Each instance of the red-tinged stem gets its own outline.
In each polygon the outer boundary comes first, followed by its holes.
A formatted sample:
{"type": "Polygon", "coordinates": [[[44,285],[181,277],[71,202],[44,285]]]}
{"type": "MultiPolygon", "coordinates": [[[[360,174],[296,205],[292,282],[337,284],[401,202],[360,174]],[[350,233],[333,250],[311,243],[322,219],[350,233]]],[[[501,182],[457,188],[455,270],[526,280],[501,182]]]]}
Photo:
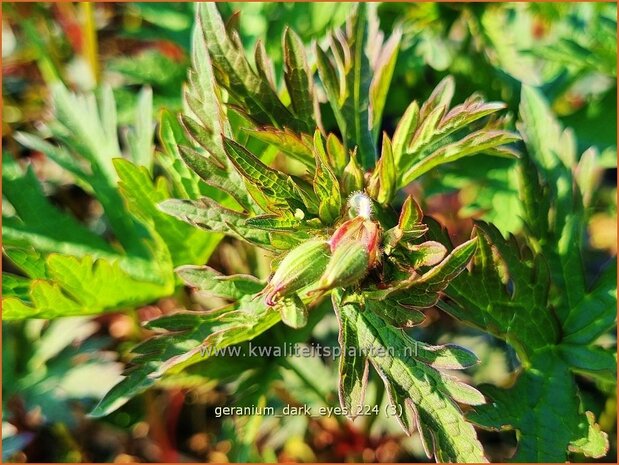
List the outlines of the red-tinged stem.
{"type": "Polygon", "coordinates": [[[159,461],[169,463],[174,462],[178,462],[178,454],[169,436],[170,423],[174,423],[174,429],[179,414],[173,415],[173,421],[168,422],[166,417],[167,411],[158,408],[158,402],[155,401],[154,396],[151,392],[146,392],[147,409],[150,427],[152,432],[151,437],[159,447],[161,452],[159,461]]]}
{"type": "Polygon", "coordinates": [[[174,389],[169,392],[169,401],[167,411],[167,434],[169,443],[174,456],[167,458],[164,457],[164,461],[169,462],[178,462],[178,453],[176,445],[176,431],[178,422],[185,399],[185,393],[180,389],[174,389]]]}

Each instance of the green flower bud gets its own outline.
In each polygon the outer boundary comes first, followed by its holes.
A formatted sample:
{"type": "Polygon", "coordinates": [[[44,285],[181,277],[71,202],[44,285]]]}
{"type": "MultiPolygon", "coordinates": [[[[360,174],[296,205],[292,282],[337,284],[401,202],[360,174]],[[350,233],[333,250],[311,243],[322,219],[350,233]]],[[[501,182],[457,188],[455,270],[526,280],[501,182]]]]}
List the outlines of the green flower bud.
{"type": "Polygon", "coordinates": [[[268,306],[274,306],[279,298],[287,296],[313,283],[319,279],[325,270],[329,260],[330,250],[329,244],[325,240],[319,239],[313,239],[305,242],[293,249],[289,251],[279,265],[276,271],[265,288],[261,293],[265,295],[265,300],[268,306]]]}
{"type": "Polygon", "coordinates": [[[319,282],[319,290],[325,291],[337,287],[345,287],[354,284],[363,278],[367,273],[370,266],[370,255],[367,249],[362,243],[354,241],[350,241],[339,246],[335,249],[319,282]]]}
{"type": "Polygon", "coordinates": [[[338,227],[329,240],[332,253],[343,244],[353,241],[362,244],[369,255],[369,268],[373,267],[379,262],[380,256],[379,244],[380,236],[380,228],[378,224],[362,216],[358,216],[346,221],[338,227]]]}

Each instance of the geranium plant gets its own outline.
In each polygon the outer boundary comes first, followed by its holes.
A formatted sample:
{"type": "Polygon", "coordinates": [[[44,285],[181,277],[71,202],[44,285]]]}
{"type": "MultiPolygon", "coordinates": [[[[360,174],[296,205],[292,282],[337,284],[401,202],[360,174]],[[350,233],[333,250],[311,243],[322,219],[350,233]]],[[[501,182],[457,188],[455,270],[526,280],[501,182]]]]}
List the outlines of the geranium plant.
{"type": "MultiPolygon", "coordinates": [[[[96,250],[101,263],[53,255],[30,273],[57,280],[44,285],[46,293],[63,303],[63,290],[74,294],[73,311],[89,305],[94,313],[127,303],[147,303],[165,283],[164,295],[183,285],[218,304],[215,309],[181,310],[147,322],[145,326],[158,334],[133,348],[131,368],[90,413],[104,417],[150,386],[175,379],[224,349],[257,340],[279,344],[308,339],[310,330],[330,311],[339,321],[339,404],[344,415],[354,420],[376,401],[366,395],[371,369],[382,379],[392,415],[407,434],[418,433],[426,456],[442,462],[487,462],[476,428],[517,431],[516,461],[564,461],[570,452],[600,458],[608,451],[608,437],[585,406],[574,375],[584,376],[606,388],[616,380],[616,359],[611,349],[596,342],[615,325],[616,263],[607,266],[594,283],[586,283],[582,260],[583,238],[596,171],[597,153],[592,148],[578,157],[573,133],[562,129],[538,91],[523,85],[519,118],[514,127],[503,103],[486,101],[477,93],[453,105],[455,79],[446,76],[425,101],[412,101],[391,132],[382,121],[400,46],[402,35],[397,28],[388,36],[381,31],[374,11],[359,3],[343,27],[308,45],[289,27],[282,34],[282,68],[276,70],[260,41],[252,58],[247,57],[234,20],[224,23],[214,3],[197,4],[191,68],[183,93],[183,110],[177,116],[163,111],[159,122],[165,173],[172,183],[151,185],[152,159],[141,160],[139,143],[150,144],[149,136],[128,139],[136,154],[132,160],[105,161],[96,142],[85,148],[64,126],[53,128],[56,135],[87,158],[93,171],[82,172],[62,151],[26,135],[22,142],[46,151],[101,196],[124,253],[76,228],[75,245],[96,250]],[[438,221],[424,214],[416,190],[408,188],[442,165],[480,155],[517,159],[525,236],[505,238],[493,224],[477,220],[469,239],[457,242],[438,221]],[[457,374],[479,363],[473,351],[455,344],[432,345],[413,338],[411,329],[427,324],[426,311],[435,308],[508,344],[521,364],[510,387],[472,386],[457,374]],[[271,266],[267,275],[225,274],[203,263],[222,235],[262,250],[271,266]],[[98,285],[106,285],[104,274],[120,276],[124,301],[109,303],[77,296],[84,288],[76,270],[98,285]],[[127,211],[114,212],[114,206],[117,182],[127,211]]],[[[9,314],[17,318],[35,311],[44,316],[51,304],[34,289],[43,285],[15,279],[16,295],[9,299],[9,314]]],[[[71,123],[83,129],[68,96],[59,91],[57,101],[71,123]]],[[[33,181],[8,161],[9,185],[33,181]]],[[[109,143],[110,119],[101,114],[101,142],[109,143]]],[[[28,266],[22,253],[8,251],[17,265],[28,266]]],[[[14,238],[24,222],[16,220],[7,230],[14,238]]]]}

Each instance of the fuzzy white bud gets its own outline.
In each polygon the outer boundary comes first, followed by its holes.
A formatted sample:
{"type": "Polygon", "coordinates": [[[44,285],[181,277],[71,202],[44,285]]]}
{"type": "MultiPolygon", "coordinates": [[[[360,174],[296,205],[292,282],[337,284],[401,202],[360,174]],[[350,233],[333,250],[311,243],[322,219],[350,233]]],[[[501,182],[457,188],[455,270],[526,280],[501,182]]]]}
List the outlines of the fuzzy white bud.
{"type": "Polygon", "coordinates": [[[371,219],[373,206],[371,200],[369,196],[363,192],[359,191],[351,193],[348,199],[348,205],[351,210],[358,216],[360,216],[366,219],[371,219]]]}

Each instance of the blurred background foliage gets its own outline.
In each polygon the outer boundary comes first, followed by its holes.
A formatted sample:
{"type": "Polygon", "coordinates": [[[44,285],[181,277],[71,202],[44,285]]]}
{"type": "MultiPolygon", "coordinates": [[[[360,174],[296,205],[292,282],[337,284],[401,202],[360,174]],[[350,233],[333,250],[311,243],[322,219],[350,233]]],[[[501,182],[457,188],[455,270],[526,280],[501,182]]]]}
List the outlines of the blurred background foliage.
{"type": "MultiPolygon", "coordinates": [[[[420,461],[425,459],[417,437],[405,438],[395,424],[383,416],[353,425],[339,418],[306,418],[214,417],[214,408],[223,405],[282,405],[289,404],[331,405],[336,401],[335,382],[317,382],[336,379],[337,362],[319,359],[289,360],[285,369],[267,360],[214,358],[167,380],[102,420],[92,421],[85,414],[118,378],[130,348],[150,335],[139,323],[180,308],[206,304],[183,288],[172,274],[175,265],[208,263],[225,273],[268,274],[267,258],[241,244],[180,226],[151,207],[168,196],[191,198],[206,193],[191,176],[174,164],[173,151],[165,142],[178,130],[170,114],[181,110],[181,92],[189,64],[193,9],[191,3],[3,4],[3,267],[16,277],[3,280],[3,292],[29,294],[36,279],[50,279],[55,267],[85,266],[84,255],[119,258],[119,266],[104,276],[98,267],[83,285],[104,291],[117,272],[136,280],[116,302],[81,301],[69,292],[71,283],[56,283],[62,290],[55,304],[76,308],[75,316],[87,305],[99,311],[121,308],[129,311],[96,317],[78,316],[51,321],[3,322],[3,459],[19,461],[350,461],[420,461]],[[109,153],[84,150],[83,142],[95,133],[143,169],[112,163],[109,153]],[[32,231],[49,238],[72,229],[74,250],[47,240],[45,251],[24,236],[32,231]],[[121,195],[114,175],[106,185],[93,184],[83,164],[119,173],[121,195]],[[72,172],[45,138],[61,139],[63,148],[83,159],[72,172]],[[58,83],[78,92],[98,91],[98,106],[80,103],[58,90],[58,83]],[[154,284],[139,281],[154,262],[158,267],[154,284]],[[31,254],[21,255],[10,248],[25,241],[33,248],[31,254]],[[32,204],[22,205],[15,199],[27,189],[32,204]],[[64,104],[68,110],[63,119],[57,110],[64,104]],[[101,121],[88,118],[94,107],[101,121]],[[150,173],[166,181],[151,183],[150,173]],[[158,137],[151,128],[159,120],[158,137]],[[241,381],[228,381],[242,372],[241,381]]],[[[516,117],[522,83],[539,87],[561,123],[576,132],[579,154],[593,145],[602,155],[603,170],[594,199],[588,233],[588,265],[592,278],[608,257],[616,255],[616,113],[617,42],[616,3],[389,3],[372,5],[383,30],[403,28],[402,45],[384,113],[384,129],[391,132],[411,100],[423,101],[442,78],[453,74],[457,83],[454,101],[461,102],[473,92],[507,103],[511,125],[516,117]]],[[[522,233],[515,161],[482,156],[441,167],[407,188],[421,199],[424,210],[446,224],[454,236],[467,237],[474,218],[494,222],[503,233],[522,233]]],[[[244,46],[251,57],[257,40],[263,41],[276,70],[281,70],[281,34],[290,25],[306,43],[324,40],[326,31],[342,25],[352,5],[345,3],[223,3],[218,5],[225,18],[239,26],[244,46]]],[[[472,349],[483,362],[467,374],[472,382],[506,383],[517,366],[515,355],[504,345],[431,309],[426,327],[413,329],[416,337],[429,342],[456,342],[472,349]]],[[[585,400],[611,438],[608,462],[616,459],[616,401],[614,389],[581,383],[590,395],[585,400]]],[[[337,345],[336,323],[330,314],[315,312],[316,320],[307,330],[280,336],[284,339],[337,345]]],[[[512,433],[479,433],[491,458],[509,457],[516,442],[512,433]]],[[[380,383],[373,383],[368,398],[381,399],[380,383]]]]}

